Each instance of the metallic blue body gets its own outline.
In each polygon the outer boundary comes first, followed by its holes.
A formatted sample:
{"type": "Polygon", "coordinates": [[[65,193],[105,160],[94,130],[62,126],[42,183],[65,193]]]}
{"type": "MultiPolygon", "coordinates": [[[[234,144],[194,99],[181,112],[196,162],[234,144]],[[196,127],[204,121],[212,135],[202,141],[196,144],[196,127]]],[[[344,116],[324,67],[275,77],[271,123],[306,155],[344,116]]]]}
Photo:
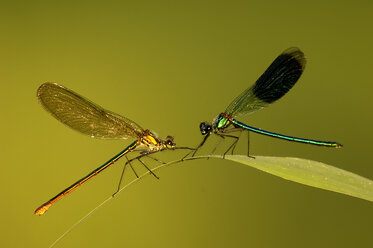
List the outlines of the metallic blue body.
{"type": "Polygon", "coordinates": [[[290,136],[280,134],[263,130],[258,128],[252,127],[245,124],[234,119],[233,118],[232,123],[235,127],[239,127],[253,132],[273,137],[281,139],[285,139],[285,140],[297,142],[310,144],[322,146],[333,147],[342,147],[342,145],[336,142],[325,141],[321,141],[309,139],[301,138],[290,136]]]}

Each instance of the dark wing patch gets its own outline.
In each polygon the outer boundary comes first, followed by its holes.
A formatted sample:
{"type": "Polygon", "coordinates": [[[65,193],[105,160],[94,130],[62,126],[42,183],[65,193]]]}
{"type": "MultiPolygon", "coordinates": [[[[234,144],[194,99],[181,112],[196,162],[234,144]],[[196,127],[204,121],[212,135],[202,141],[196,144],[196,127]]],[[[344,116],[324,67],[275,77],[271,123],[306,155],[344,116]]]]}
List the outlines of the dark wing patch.
{"type": "Polygon", "coordinates": [[[303,52],[299,49],[294,47],[286,50],[274,60],[268,68],[256,82],[255,84],[244,91],[230,103],[225,112],[229,116],[234,117],[249,114],[267,106],[279,99],[291,89],[300,77],[305,67],[306,61],[303,52]]]}
{"type": "Polygon", "coordinates": [[[269,67],[257,81],[253,87],[253,91],[254,95],[264,102],[268,103],[272,103],[279,99],[287,93],[295,84],[300,77],[305,67],[306,61],[303,53],[297,48],[290,48],[285,51],[273,61],[273,62],[269,67]]]}

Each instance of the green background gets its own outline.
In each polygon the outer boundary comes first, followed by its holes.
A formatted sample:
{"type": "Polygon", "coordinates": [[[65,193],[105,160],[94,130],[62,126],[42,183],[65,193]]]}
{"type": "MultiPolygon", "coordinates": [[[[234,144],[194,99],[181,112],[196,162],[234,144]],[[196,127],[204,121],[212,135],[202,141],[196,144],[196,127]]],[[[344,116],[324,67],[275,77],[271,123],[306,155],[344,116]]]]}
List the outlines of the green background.
{"type": "MultiPolygon", "coordinates": [[[[308,59],[305,72],[295,87],[282,99],[268,108],[238,120],[253,126],[280,133],[308,138],[338,141],[345,145],[341,150],[291,143],[259,135],[251,134],[251,154],[300,157],[324,162],[372,179],[372,118],[373,18],[373,1],[281,1],[2,1],[0,5],[0,25],[1,141],[1,209],[0,241],[2,247],[46,247],[85,214],[113,193],[116,187],[124,160],[120,162],[51,208],[43,217],[32,215],[36,207],[104,162],[129,144],[132,140],[95,140],[71,130],[47,114],[37,102],[36,91],[40,84],[49,81],[60,83],[104,107],[127,117],[163,136],[173,135],[178,146],[196,146],[201,139],[198,126],[201,121],[210,121],[225,108],[238,94],[251,85],[282,51],[291,46],[301,47],[308,59]]],[[[148,176],[122,193],[67,236],[57,247],[362,247],[372,244],[373,218],[372,203],[351,197],[293,183],[229,161],[209,159],[182,163],[159,171],[160,181],[148,176]]],[[[168,152],[158,156],[166,161],[183,156],[183,152],[168,152]]],[[[209,153],[219,139],[213,137],[201,152],[209,153]]],[[[239,142],[238,154],[246,154],[246,138],[239,142]]],[[[134,175],[127,170],[127,180],[134,175]]],[[[221,154],[228,142],[218,150],[221,154]]],[[[136,170],[145,171],[136,163],[136,170]]],[[[151,167],[157,163],[146,160],[151,167]]]]}

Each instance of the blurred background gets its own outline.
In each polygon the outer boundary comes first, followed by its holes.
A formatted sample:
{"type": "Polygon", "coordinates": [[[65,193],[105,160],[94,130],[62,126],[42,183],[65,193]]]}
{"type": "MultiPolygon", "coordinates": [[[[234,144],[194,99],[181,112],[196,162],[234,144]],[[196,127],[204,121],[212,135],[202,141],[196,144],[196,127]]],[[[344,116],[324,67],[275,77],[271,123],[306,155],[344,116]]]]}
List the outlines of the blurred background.
{"type": "MultiPolygon", "coordinates": [[[[256,127],[289,135],[315,139],[338,141],[345,145],[342,149],[332,149],[287,142],[255,134],[251,134],[251,154],[258,155],[298,157],[320,161],[373,179],[373,168],[370,157],[373,119],[370,99],[373,88],[371,73],[373,65],[373,1],[306,1],[279,1],[2,1],[0,5],[0,69],[1,96],[2,162],[0,183],[2,197],[0,234],[2,247],[47,247],[74,223],[116,190],[124,159],[55,205],[41,218],[32,214],[35,208],[113,156],[133,140],[96,140],[73,131],[52,118],[37,102],[36,91],[41,84],[48,81],[60,83],[108,109],[132,119],[143,127],[153,130],[162,137],[173,135],[177,144],[183,146],[195,146],[203,139],[198,129],[201,121],[210,121],[227,107],[232,100],[255,81],[281,52],[290,46],[298,46],[306,54],[308,61],[304,74],[292,90],[278,102],[263,110],[239,120],[256,127]]],[[[367,247],[372,241],[373,203],[359,199],[290,182],[237,163],[212,159],[181,163],[158,171],[159,180],[149,176],[124,191],[69,234],[56,247],[331,247],[367,247]]],[[[184,152],[168,152],[158,156],[167,161],[183,156],[184,152]]],[[[242,135],[236,154],[246,154],[246,136],[242,135]]],[[[209,153],[219,140],[212,137],[201,153],[209,153]]],[[[222,152],[231,143],[227,142],[217,152],[222,152]]],[[[134,174],[127,170],[127,183],[134,174]]],[[[149,166],[157,166],[154,161],[146,160],[149,166]]],[[[136,168],[140,173],[144,169],[135,163],[136,168]]]]}

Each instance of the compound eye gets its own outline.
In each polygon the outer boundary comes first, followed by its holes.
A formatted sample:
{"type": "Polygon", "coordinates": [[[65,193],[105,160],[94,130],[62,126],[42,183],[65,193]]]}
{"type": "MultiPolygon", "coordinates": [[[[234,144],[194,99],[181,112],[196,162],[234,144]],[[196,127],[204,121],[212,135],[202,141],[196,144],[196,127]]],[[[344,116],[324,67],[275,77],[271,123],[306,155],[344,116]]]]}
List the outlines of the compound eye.
{"type": "Polygon", "coordinates": [[[175,139],[171,136],[167,136],[165,142],[166,147],[168,148],[172,148],[176,146],[176,145],[173,140],[175,139]]]}
{"type": "Polygon", "coordinates": [[[200,123],[200,131],[202,135],[205,135],[211,132],[212,128],[212,127],[209,123],[205,122],[201,122],[203,123],[200,123]]]}

